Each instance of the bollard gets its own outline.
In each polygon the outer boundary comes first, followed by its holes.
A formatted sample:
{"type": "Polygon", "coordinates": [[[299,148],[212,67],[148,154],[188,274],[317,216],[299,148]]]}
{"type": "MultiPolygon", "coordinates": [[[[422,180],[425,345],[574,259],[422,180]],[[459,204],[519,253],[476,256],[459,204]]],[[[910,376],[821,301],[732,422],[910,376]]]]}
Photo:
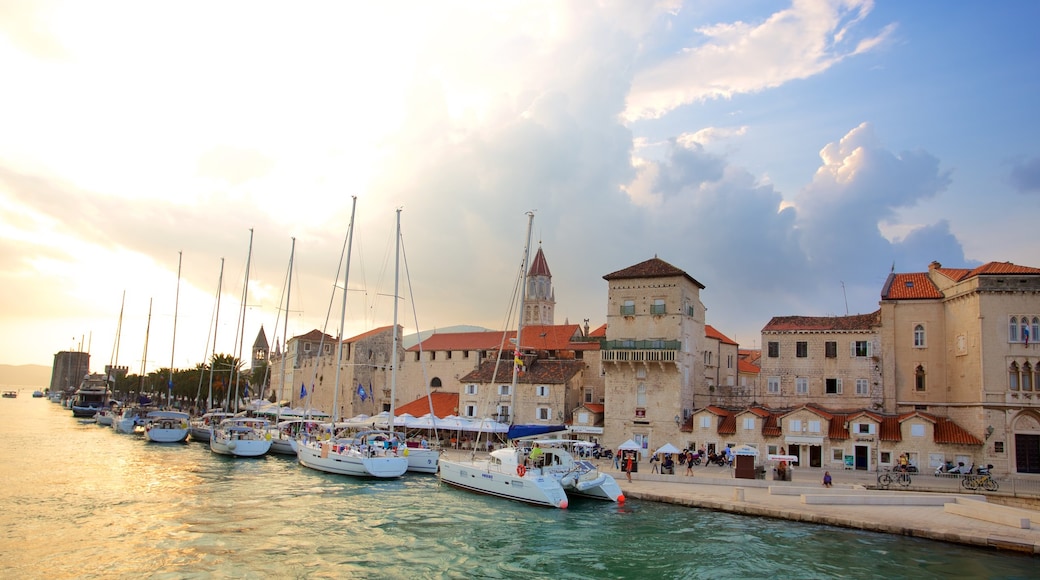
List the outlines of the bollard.
{"type": "Polygon", "coordinates": [[[745,500],[744,493],[745,489],[741,487],[736,487],[738,488],[734,488],[733,501],[742,502],[745,500]]]}

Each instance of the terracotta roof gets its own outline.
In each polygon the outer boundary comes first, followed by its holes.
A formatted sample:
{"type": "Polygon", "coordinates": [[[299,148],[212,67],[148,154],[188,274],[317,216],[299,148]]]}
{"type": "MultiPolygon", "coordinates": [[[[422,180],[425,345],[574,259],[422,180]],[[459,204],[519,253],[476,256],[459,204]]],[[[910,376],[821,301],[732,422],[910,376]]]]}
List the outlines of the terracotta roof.
{"type": "Polygon", "coordinates": [[[539,276],[552,277],[542,250],[541,246],[539,246],[528,272],[528,276],[539,276]]]}
{"type": "Polygon", "coordinates": [[[944,268],[937,262],[933,262],[930,266],[930,270],[933,270],[954,281],[959,282],[972,277],[982,275],[1013,275],[1017,274],[1028,275],[1035,275],[1040,274],[1040,269],[1031,267],[1017,265],[1010,262],[989,262],[973,269],[957,268],[944,268]]]}
{"type": "MultiPolygon", "coordinates": [[[[528,364],[526,369],[518,378],[518,383],[529,384],[565,384],[586,367],[583,361],[551,360],[540,359],[528,364]]],[[[498,366],[497,376],[493,377],[495,370],[496,361],[492,360],[483,362],[477,369],[461,377],[459,381],[463,383],[501,383],[510,381],[512,374],[512,362],[504,359],[498,366]]]]}
{"type": "Polygon", "coordinates": [[[871,330],[881,325],[881,313],[880,309],[872,313],[844,316],[819,317],[803,316],[789,316],[773,317],[762,330],[762,332],[816,331],[838,331],[871,330]]]}
{"type": "Polygon", "coordinates": [[[949,419],[943,418],[938,418],[934,428],[935,434],[935,443],[963,444],[964,445],[984,445],[984,442],[970,433],[966,430],[949,419]]]}
{"type": "Polygon", "coordinates": [[[515,332],[507,333],[500,331],[478,331],[476,332],[434,333],[420,343],[408,348],[407,351],[418,351],[421,343],[423,351],[446,351],[451,350],[455,351],[472,350],[497,350],[503,342],[503,333],[507,336],[504,348],[511,348],[507,338],[515,338],[515,332]]]}
{"type": "Polygon", "coordinates": [[[388,325],[382,327],[376,328],[347,339],[343,342],[350,343],[355,342],[374,336],[388,332],[392,329],[392,325],[388,325]]]}
{"type": "Polygon", "coordinates": [[[335,338],[321,332],[320,330],[314,329],[302,335],[297,335],[292,338],[297,340],[306,341],[317,342],[321,340],[323,335],[326,343],[335,343],[335,338]]]}
{"type": "MultiPolygon", "coordinates": [[[[480,332],[434,333],[420,343],[407,348],[411,352],[420,351],[420,344],[423,351],[497,350],[502,347],[506,350],[512,350],[516,331],[478,331],[480,332]],[[506,339],[503,344],[503,334],[506,339]]],[[[562,325],[531,325],[523,328],[521,345],[524,350],[596,350],[600,348],[598,341],[574,340],[582,338],[581,327],[575,323],[562,325]]]]}
{"type": "Polygon", "coordinates": [[[845,440],[849,439],[848,422],[848,416],[835,414],[829,423],[828,438],[836,440],[845,440]]]}
{"type": "Polygon", "coordinates": [[[782,435],[782,430],[779,423],[779,415],[771,412],[765,417],[765,419],[762,431],[763,436],[770,437],[778,437],[782,435]]]}
{"type": "Polygon", "coordinates": [[[881,296],[882,300],[938,299],[942,299],[943,295],[926,273],[917,273],[901,274],[891,273],[888,277],[882,289],[881,296]]]}
{"type": "Polygon", "coordinates": [[[602,277],[607,281],[625,279],[650,278],[681,276],[687,279],[701,289],[706,287],[682,270],[660,259],[655,256],[654,258],[609,274],[602,277]]]}
{"type": "Polygon", "coordinates": [[[584,403],[582,406],[586,408],[590,411],[594,413],[603,413],[605,409],[605,405],[601,404],[589,403],[584,403]]]}
{"type": "Polygon", "coordinates": [[[757,365],[759,360],[761,357],[761,349],[738,349],[738,355],[741,359],[757,365]]]}
{"type": "Polygon", "coordinates": [[[459,398],[458,393],[438,392],[431,392],[428,401],[427,397],[422,397],[399,407],[395,407],[395,416],[399,416],[405,413],[408,413],[416,417],[422,417],[430,412],[430,404],[432,401],[433,407],[433,414],[439,418],[443,418],[453,414],[457,414],[459,398]]]}
{"type": "Polygon", "coordinates": [[[730,414],[723,417],[717,431],[721,435],[732,435],[736,433],[736,415],[730,414]]]}
{"type": "Polygon", "coordinates": [[[737,345],[737,343],[731,339],[724,335],[712,326],[705,324],[705,337],[715,339],[725,344],[737,345]]]}
{"type": "Polygon", "coordinates": [[[738,372],[742,373],[755,374],[759,374],[761,371],[760,367],[754,364],[743,359],[738,359],[738,372]]]}
{"type": "Polygon", "coordinates": [[[594,330],[590,331],[589,336],[590,337],[605,338],[606,336],[607,325],[604,324],[594,330]]]}

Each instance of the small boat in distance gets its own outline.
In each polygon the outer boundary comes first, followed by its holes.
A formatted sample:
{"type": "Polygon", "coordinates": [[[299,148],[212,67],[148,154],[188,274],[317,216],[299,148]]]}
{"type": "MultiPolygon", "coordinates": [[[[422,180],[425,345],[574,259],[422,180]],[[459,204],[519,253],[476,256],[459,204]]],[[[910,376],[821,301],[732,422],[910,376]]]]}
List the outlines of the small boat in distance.
{"type": "Polygon", "coordinates": [[[18,393],[16,392],[18,391],[5,391],[1,394],[3,398],[17,398],[18,393]]]}
{"type": "Polygon", "coordinates": [[[32,395],[33,398],[42,398],[45,396],[44,392],[39,390],[35,390],[32,395]]]}

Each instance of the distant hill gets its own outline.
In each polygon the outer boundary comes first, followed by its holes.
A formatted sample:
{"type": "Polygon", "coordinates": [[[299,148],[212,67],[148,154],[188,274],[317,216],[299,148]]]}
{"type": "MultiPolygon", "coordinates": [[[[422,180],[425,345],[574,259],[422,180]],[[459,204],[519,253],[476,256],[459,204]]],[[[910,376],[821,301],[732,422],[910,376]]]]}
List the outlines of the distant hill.
{"type": "Polygon", "coordinates": [[[402,336],[402,347],[407,349],[417,344],[422,340],[425,340],[435,333],[446,334],[454,333],[477,332],[486,332],[491,330],[478,326],[460,325],[424,331],[414,334],[402,336]]]}
{"type": "Polygon", "coordinates": [[[50,383],[52,368],[41,365],[14,365],[0,364],[0,384],[6,388],[29,387],[42,390],[48,387],[50,383]]]}

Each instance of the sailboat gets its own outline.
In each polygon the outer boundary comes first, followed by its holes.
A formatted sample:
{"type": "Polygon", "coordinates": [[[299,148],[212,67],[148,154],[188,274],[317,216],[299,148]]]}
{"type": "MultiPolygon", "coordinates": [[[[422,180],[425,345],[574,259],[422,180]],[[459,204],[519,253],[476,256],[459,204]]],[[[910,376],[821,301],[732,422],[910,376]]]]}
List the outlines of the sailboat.
{"type": "MultiPolygon", "coordinates": [[[[394,446],[390,439],[381,434],[357,441],[353,438],[345,437],[341,438],[305,437],[296,444],[298,462],[306,467],[330,473],[373,478],[395,478],[405,474],[409,461],[399,446],[394,446]]],[[[354,196],[349,230],[344,278],[340,330],[341,336],[345,321],[346,298],[349,276],[350,250],[354,227],[354,214],[356,206],[356,198],[354,196]]],[[[339,385],[342,359],[343,337],[339,336],[337,348],[337,365],[335,384],[339,385]]],[[[395,290],[395,321],[394,328],[393,373],[396,373],[397,361],[396,292],[395,290]]],[[[332,409],[338,409],[335,395],[332,409]]],[[[335,429],[337,417],[333,416],[332,425],[335,429]]],[[[394,403],[391,393],[391,418],[394,403]]],[[[399,229],[400,210],[398,210],[398,233],[399,229]]]]}
{"type": "MultiPolygon", "coordinates": [[[[170,410],[156,410],[148,413],[145,418],[144,432],[146,440],[151,442],[164,443],[185,442],[190,432],[189,422],[190,415],[185,412],[170,410]]],[[[179,291],[181,274],[182,252],[179,252],[178,265],[177,288],[175,298],[175,308],[173,324],[173,335],[171,347],[171,363],[169,371],[167,406],[171,405],[173,385],[176,333],[179,304],[179,291]]]]}
{"type": "MultiPolygon", "coordinates": [[[[528,469],[528,457],[518,446],[494,450],[487,459],[478,459],[473,456],[468,460],[441,460],[439,475],[442,482],[451,486],[475,492],[547,507],[567,508],[569,501],[560,479],[535,468],[528,469]]],[[[517,338],[513,360],[511,394],[516,392],[519,374],[520,338],[522,329],[524,292],[520,291],[519,297],[517,338]]],[[[525,286],[523,279],[527,267],[534,214],[529,212],[529,221],[520,272],[520,285],[525,286]]]]}
{"type": "MultiPolygon", "coordinates": [[[[256,457],[264,455],[271,449],[271,437],[267,430],[269,425],[267,419],[235,416],[223,420],[214,427],[212,421],[209,441],[211,451],[218,454],[240,457],[256,457]]],[[[253,230],[250,228],[250,239],[245,272],[245,277],[239,315],[240,330],[236,330],[236,344],[238,348],[238,357],[235,361],[241,361],[244,338],[244,323],[253,241],[253,230]]],[[[237,409],[239,396],[237,386],[239,377],[237,373],[233,381],[235,386],[234,403],[237,409]]],[[[240,373],[236,367],[235,372],[240,373]]]]}
{"type": "MultiPolygon", "coordinates": [[[[121,301],[121,307],[117,325],[117,330],[111,359],[109,367],[109,372],[106,385],[110,384],[114,387],[118,365],[118,356],[121,337],[121,329],[125,305],[125,289],[121,301]]],[[[107,393],[105,407],[99,411],[95,416],[95,420],[99,426],[112,427],[117,413],[113,406],[115,403],[109,401],[107,393]]]]}
{"type": "Polygon", "coordinates": [[[152,312],[152,299],[150,299],[144,344],[139,381],[138,391],[139,399],[138,403],[130,402],[123,407],[122,411],[113,424],[114,429],[117,433],[132,434],[136,432],[138,427],[144,426],[145,416],[149,409],[144,409],[139,405],[147,398],[143,396],[143,385],[147,362],[148,345],[152,312]]]}

